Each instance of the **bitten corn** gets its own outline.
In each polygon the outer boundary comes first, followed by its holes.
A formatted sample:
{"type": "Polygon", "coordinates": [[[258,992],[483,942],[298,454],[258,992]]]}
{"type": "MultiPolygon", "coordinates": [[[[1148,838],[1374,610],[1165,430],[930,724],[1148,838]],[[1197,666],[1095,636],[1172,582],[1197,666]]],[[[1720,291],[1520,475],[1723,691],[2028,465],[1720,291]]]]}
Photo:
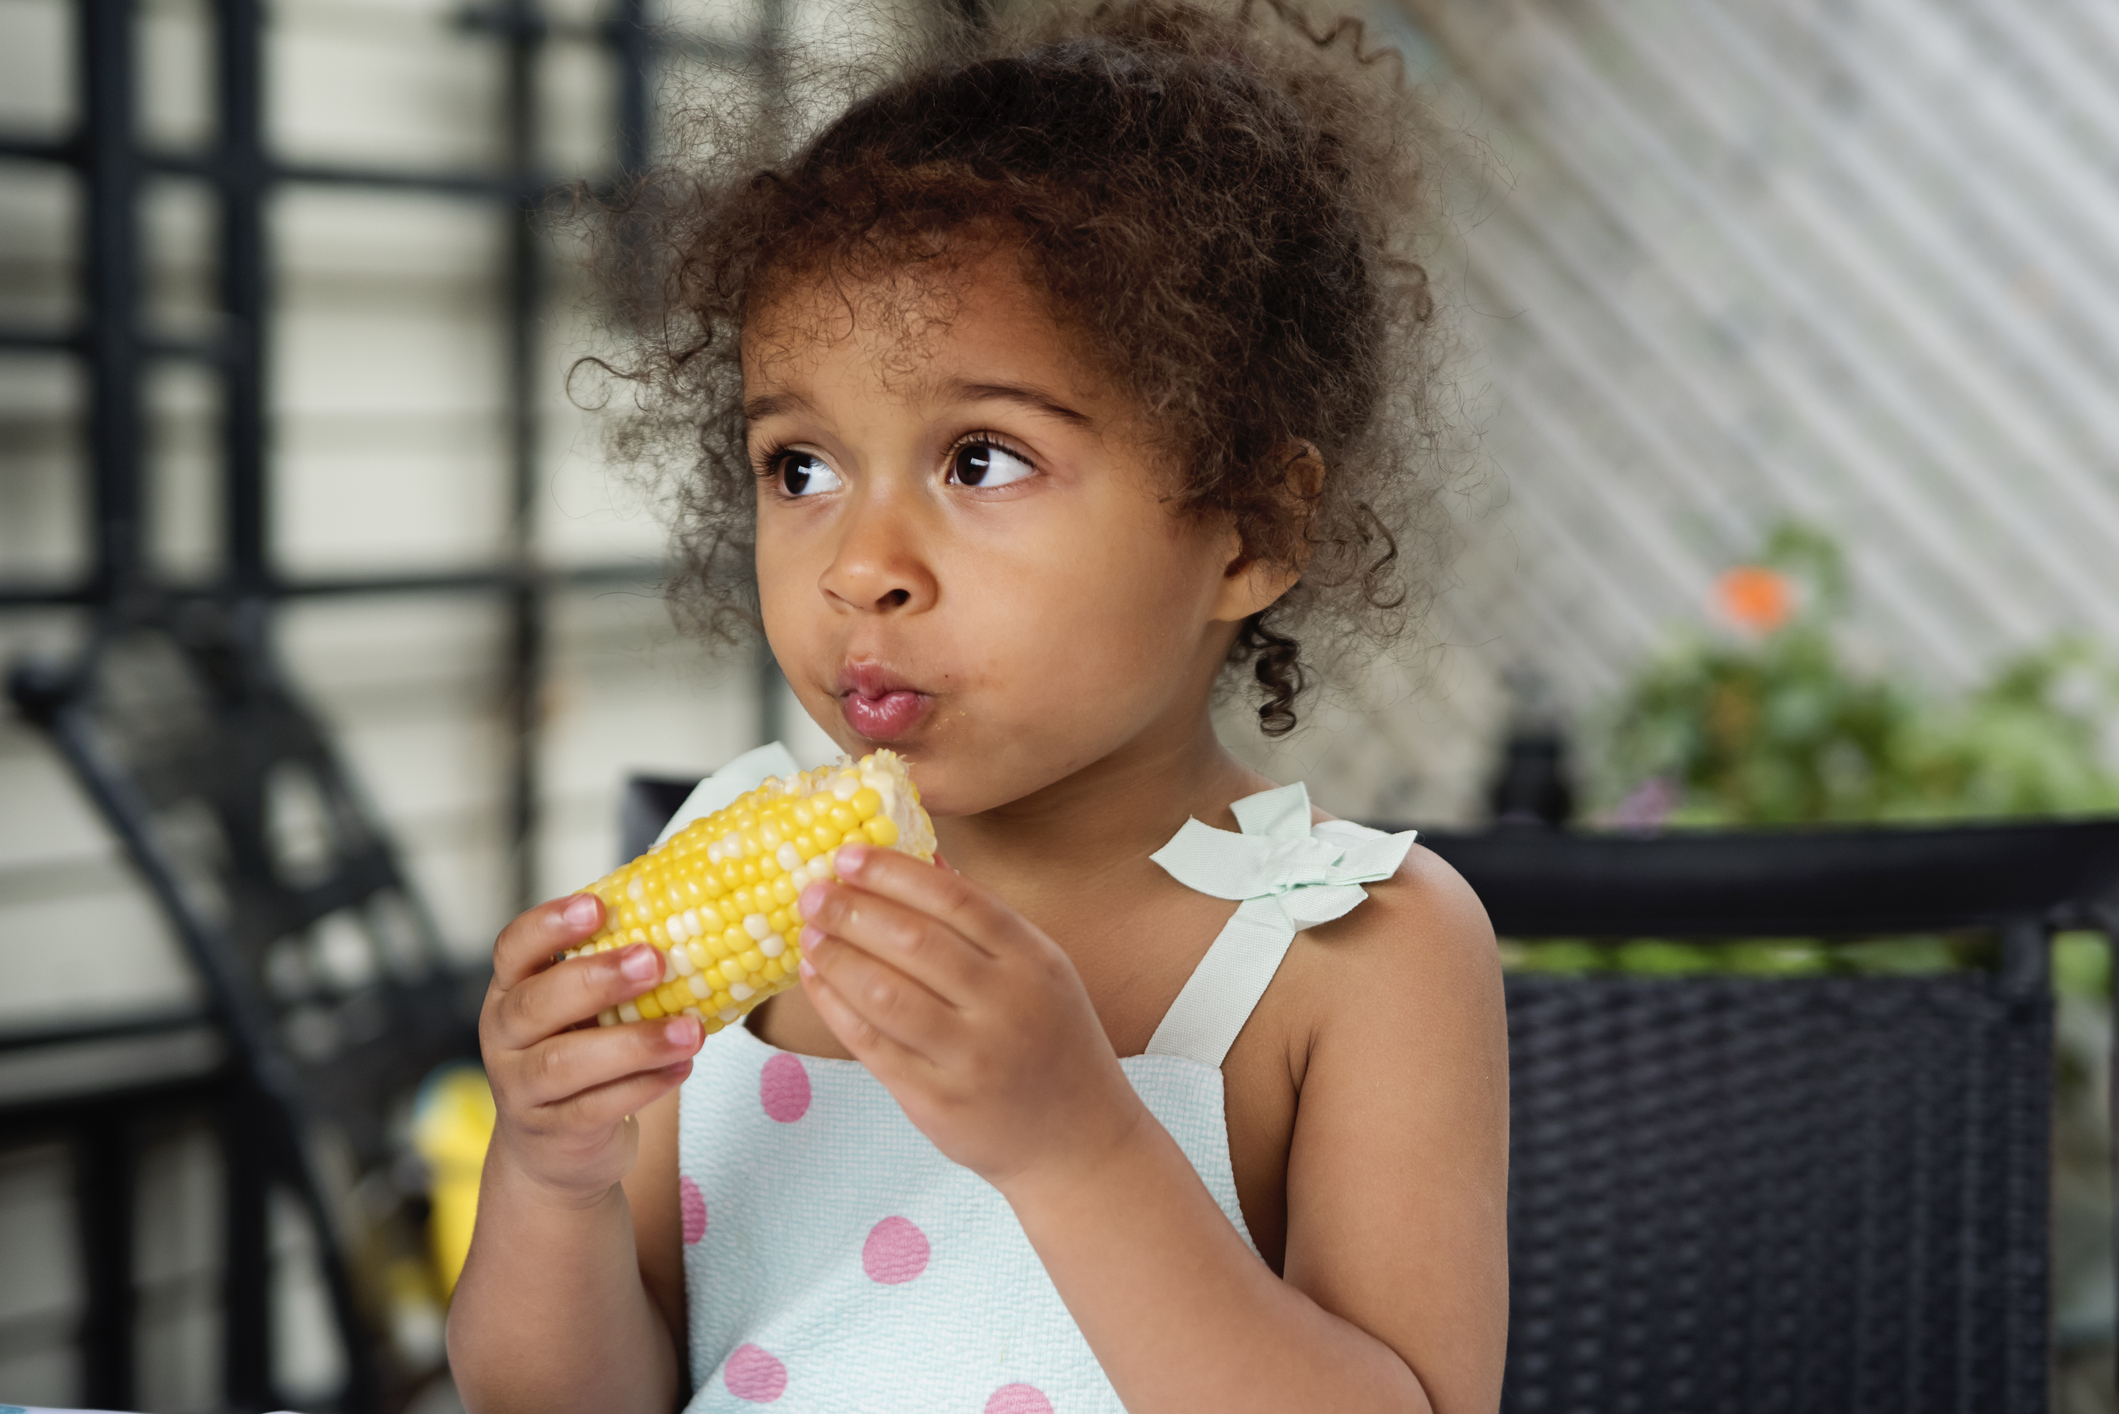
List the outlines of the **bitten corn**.
{"type": "Polygon", "coordinates": [[[767,997],[794,984],[800,955],[799,892],[811,882],[836,878],[836,852],[842,843],[859,842],[900,850],[924,861],[933,859],[936,836],[903,760],[890,750],[764,783],[723,809],[690,824],[663,843],[587,888],[605,903],[605,927],[568,957],[647,942],[663,954],[662,982],[599,1017],[602,1025],[686,1013],[699,1017],[708,1035],[735,1021],[767,997]]]}

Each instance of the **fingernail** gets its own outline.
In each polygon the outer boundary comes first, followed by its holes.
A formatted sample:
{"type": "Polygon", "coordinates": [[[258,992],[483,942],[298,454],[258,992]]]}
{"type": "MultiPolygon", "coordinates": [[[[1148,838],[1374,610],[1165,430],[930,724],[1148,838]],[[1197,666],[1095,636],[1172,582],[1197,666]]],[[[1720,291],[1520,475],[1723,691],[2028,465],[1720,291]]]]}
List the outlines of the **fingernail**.
{"type": "Polygon", "coordinates": [[[682,1016],[668,1020],[665,1026],[665,1040],[672,1046],[687,1047],[698,1043],[701,1039],[699,1024],[696,1019],[688,1016],[682,1016]]]}
{"type": "Polygon", "coordinates": [[[808,959],[804,958],[798,965],[798,973],[805,980],[815,976],[817,971],[808,959]]]}
{"type": "Polygon", "coordinates": [[[629,978],[643,981],[659,977],[662,971],[662,960],[656,950],[651,945],[641,944],[627,949],[620,957],[620,973],[629,978]]]}
{"type": "Polygon", "coordinates": [[[585,930],[597,925],[600,913],[600,902],[594,895],[583,894],[572,897],[566,904],[561,915],[563,922],[572,929],[585,930]]]}
{"type": "Polygon", "coordinates": [[[799,896],[799,906],[804,914],[812,916],[820,912],[828,894],[828,886],[820,882],[810,884],[804,888],[799,896]]]}
{"type": "Polygon", "coordinates": [[[858,872],[865,863],[869,852],[869,846],[855,844],[848,844],[841,847],[836,858],[836,868],[842,876],[850,875],[858,872]]]}
{"type": "Polygon", "coordinates": [[[826,936],[822,931],[813,925],[805,924],[801,930],[798,940],[802,948],[807,949],[812,947],[826,936]]]}

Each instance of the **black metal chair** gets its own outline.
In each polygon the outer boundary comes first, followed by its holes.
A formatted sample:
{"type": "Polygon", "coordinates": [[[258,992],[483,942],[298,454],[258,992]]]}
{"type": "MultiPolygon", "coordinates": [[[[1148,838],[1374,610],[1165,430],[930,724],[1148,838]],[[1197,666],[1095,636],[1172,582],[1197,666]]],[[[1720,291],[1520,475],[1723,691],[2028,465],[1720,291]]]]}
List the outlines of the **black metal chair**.
{"type": "Polygon", "coordinates": [[[1638,838],[1579,836],[1532,827],[1426,840],[1474,884],[1504,937],[1856,940],[1877,935],[1971,931],[1993,936],[1992,966],[1922,976],[1676,977],[1513,975],[1508,980],[1512,1070],[1511,1329],[1505,1408],[1512,1411],[2046,1411],[2047,1405],[2052,1001],[2048,944],[2055,929],[2119,930],[2119,821],[1939,829],[1852,829],[1638,838]]]}
{"type": "MultiPolygon", "coordinates": [[[[449,969],[430,918],[407,885],[375,814],[359,796],[317,722],[276,672],[258,616],[198,603],[149,606],[106,618],[79,661],[61,670],[19,666],[9,684],[20,709],[48,730],[154,892],[202,977],[230,1062],[200,1079],[220,1117],[227,1176],[227,1261],[223,1276],[224,1382],[232,1410],[285,1408],[272,1377],[266,1202],[275,1185],[296,1195],[314,1222],[349,1369],[338,1407],[353,1412],[392,1409],[438,1367],[438,1351],[407,1348],[395,1275],[423,1257],[418,1175],[405,1173],[403,1121],[414,1086],[441,1060],[476,1056],[475,1014],[484,979],[449,969]]],[[[129,1407],[129,1253],[90,1261],[85,1392],[111,1407],[129,1407]]],[[[132,1178],[125,1144],[106,1154],[96,1183],[129,1206],[132,1178]]],[[[110,1106],[153,1097],[151,1089],[102,1098],[110,1106]]],[[[12,1117],[31,1129],[58,1116],[43,1112],[12,1117]]]]}
{"type": "MultiPolygon", "coordinates": [[[[1849,829],[1757,834],[1578,835],[1531,826],[1422,837],[1472,882],[1504,937],[1857,940],[1898,933],[1979,931],[1996,937],[1992,966],[1927,975],[1794,978],[1511,975],[1507,982],[1512,1067],[1511,1326],[1504,1408],[1517,1414],[1657,1414],[1710,1410],[2045,1414],[2047,1403],[2052,1000],[2048,942],[2058,928],[2119,932],[2119,821],[1936,829],[1849,829]]],[[[694,782],[636,777],[626,793],[626,849],[642,850],[694,782]]]]}

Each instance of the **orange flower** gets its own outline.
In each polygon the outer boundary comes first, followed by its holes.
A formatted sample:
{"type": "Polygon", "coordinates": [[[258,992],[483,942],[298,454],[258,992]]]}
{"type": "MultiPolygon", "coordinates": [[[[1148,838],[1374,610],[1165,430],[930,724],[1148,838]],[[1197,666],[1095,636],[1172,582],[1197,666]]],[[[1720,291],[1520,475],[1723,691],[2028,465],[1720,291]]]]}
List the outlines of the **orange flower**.
{"type": "Polygon", "coordinates": [[[1794,614],[1794,587],[1785,575],[1759,566],[1739,566],[1724,573],[1716,584],[1716,601],[1722,613],[1739,626],[1760,634],[1770,633],[1786,624],[1794,614]]]}

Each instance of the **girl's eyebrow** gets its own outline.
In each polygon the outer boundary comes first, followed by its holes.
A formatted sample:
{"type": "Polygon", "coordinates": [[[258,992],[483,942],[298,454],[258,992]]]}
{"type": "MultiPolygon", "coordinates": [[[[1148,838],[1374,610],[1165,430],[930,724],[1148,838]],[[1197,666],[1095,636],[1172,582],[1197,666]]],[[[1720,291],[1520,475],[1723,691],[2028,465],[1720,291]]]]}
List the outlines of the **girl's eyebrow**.
{"type": "Polygon", "coordinates": [[[748,398],[743,402],[742,411],[746,422],[756,422],[772,416],[798,409],[808,409],[810,405],[807,399],[795,392],[780,392],[748,398]]]}
{"type": "MultiPolygon", "coordinates": [[[[950,402],[997,400],[1013,403],[1075,425],[1088,425],[1092,420],[1088,415],[1059,402],[1043,391],[1028,385],[951,380],[942,390],[950,402]]],[[[746,421],[755,422],[791,411],[811,409],[811,403],[798,393],[789,391],[763,394],[745,400],[741,408],[746,421]]]]}
{"type": "Polygon", "coordinates": [[[1003,383],[969,382],[954,380],[944,385],[943,391],[954,401],[1000,400],[1013,403],[1075,425],[1086,425],[1093,421],[1090,417],[1057,401],[1048,394],[1032,386],[1003,383]]]}

